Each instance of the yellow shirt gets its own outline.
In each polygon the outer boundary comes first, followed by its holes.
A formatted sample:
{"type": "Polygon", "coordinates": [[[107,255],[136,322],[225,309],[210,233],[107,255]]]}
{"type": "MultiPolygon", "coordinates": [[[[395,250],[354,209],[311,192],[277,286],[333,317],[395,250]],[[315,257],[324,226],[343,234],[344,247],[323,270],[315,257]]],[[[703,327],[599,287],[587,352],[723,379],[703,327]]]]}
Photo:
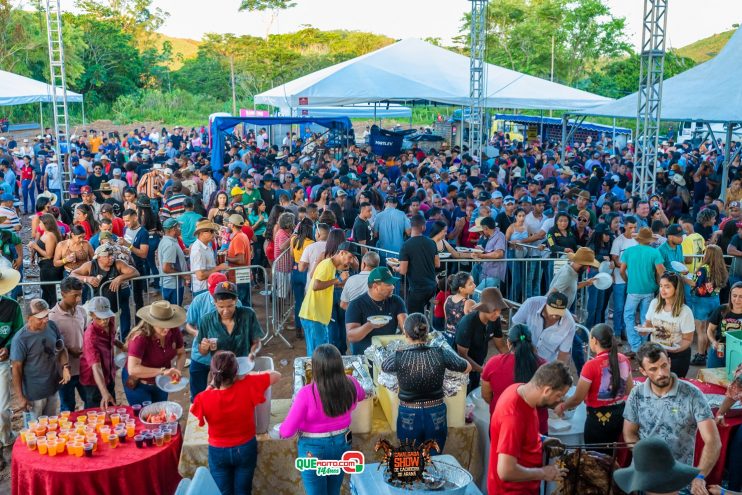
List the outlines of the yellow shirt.
{"type": "MultiPolygon", "coordinates": [[[[687,257],[693,255],[703,255],[705,251],[705,240],[698,232],[685,236],[685,237],[681,245],[682,247],[683,255],[687,257]]],[[[685,263],[690,273],[693,274],[702,263],[703,259],[702,257],[694,257],[690,263],[685,263]]]]}
{"type": "Polygon", "coordinates": [[[97,154],[99,149],[102,144],[102,138],[97,136],[95,137],[90,138],[89,143],[90,147],[90,151],[97,154]]]}
{"type": "Polygon", "coordinates": [[[330,257],[318,263],[315,269],[305,296],[299,313],[299,317],[307,320],[318,322],[325,325],[329,324],[331,319],[334,287],[330,286],[322,290],[313,290],[315,280],[326,282],[335,279],[337,270],[330,257]]]}
{"type": "Polygon", "coordinates": [[[314,241],[310,239],[304,239],[303,245],[298,248],[294,247],[294,240],[297,236],[292,236],[291,243],[292,251],[294,258],[294,263],[298,263],[300,260],[304,250],[310,245],[314,243],[314,241]]]}

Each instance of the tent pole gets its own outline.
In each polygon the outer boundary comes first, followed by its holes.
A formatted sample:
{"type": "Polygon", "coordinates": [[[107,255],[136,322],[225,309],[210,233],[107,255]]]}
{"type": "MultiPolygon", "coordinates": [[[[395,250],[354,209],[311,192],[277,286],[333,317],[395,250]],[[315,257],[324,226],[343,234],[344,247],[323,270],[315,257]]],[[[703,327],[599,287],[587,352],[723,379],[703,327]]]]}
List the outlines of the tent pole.
{"type": "Polygon", "coordinates": [[[543,110],[541,110],[540,113],[540,123],[539,136],[542,144],[544,142],[544,138],[543,131],[544,130],[543,125],[543,110]]]}
{"type": "Polygon", "coordinates": [[[560,164],[562,168],[565,166],[566,160],[566,151],[567,129],[568,115],[566,112],[562,117],[562,132],[561,147],[560,164]]]}
{"type": "Polygon", "coordinates": [[[616,119],[614,116],[613,120],[612,137],[612,150],[611,155],[615,154],[616,142],[616,119]]]}
{"type": "Polygon", "coordinates": [[[40,121],[40,130],[43,132],[44,127],[43,122],[43,102],[39,102],[40,121]]]}
{"type": "Polygon", "coordinates": [[[733,124],[728,122],[726,129],[725,156],[722,168],[722,176],[720,196],[723,203],[726,204],[726,193],[728,182],[728,174],[732,158],[731,148],[733,128],[733,124]]]}
{"type": "Polygon", "coordinates": [[[84,100],[81,101],[82,115],[82,124],[84,128],[86,126],[85,111],[84,100]]]}
{"type": "Polygon", "coordinates": [[[462,152],[463,152],[463,148],[464,128],[464,120],[465,122],[464,113],[464,108],[462,105],[461,110],[461,127],[460,131],[459,136],[460,147],[462,148],[462,152]]]}

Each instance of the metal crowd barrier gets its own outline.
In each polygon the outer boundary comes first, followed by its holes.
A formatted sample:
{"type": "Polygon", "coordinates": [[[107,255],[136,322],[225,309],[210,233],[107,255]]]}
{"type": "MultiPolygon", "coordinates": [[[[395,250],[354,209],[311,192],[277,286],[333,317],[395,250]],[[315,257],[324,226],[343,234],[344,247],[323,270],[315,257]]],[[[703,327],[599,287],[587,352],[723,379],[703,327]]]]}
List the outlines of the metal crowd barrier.
{"type": "Polygon", "coordinates": [[[288,323],[289,319],[293,317],[295,301],[291,279],[294,262],[292,250],[290,247],[277,256],[271,267],[272,295],[271,299],[272,307],[271,316],[272,314],[272,334],[263,342],[266,343],[276,337],[282,340],[290,349],[294,347],[282,334],[288,323]]]}
{"type": "MultiPolygon", "coordinates": [[[[19,302],[25,319],[30,313],[28,310],[28,305],[32,298],[27,297],[24,290],[25,287],[35,288],[47,285],[51,285],[55,287],[57,301],[61,300],[61,284],[62,280],[57,281],[37,281],[31,282],[27,281],[19,283],[17,287],[22,291],[21,296],[23,299],[23,305],[20,300],[19,302]]],[[[82,282],[83,286],[83,289],[93,290],[92,286],[86,283],[82,282]]],[[[43,293],[34,296],[33,298],[42,298],[43,293]]],[[[15,289],[8,294],[5,296],[12,296],[15,289]]]]}
{"type": "MultiPolygon", "coordinates": [[[[170,273],[166,274],[162,272],[156,275],[148,275],[135,277],[126,281],[129,285],[131,292],[128,303],[130,310],[134,308],[132,315],[132,323],[134,320],[134,315],[135,311],[133,299],[134,281],[144,281],[148,286],[143,295],[145,306],[157,300],[162,300],[161,292],[152,293],[149,289],[148,284],[149,280],[160,279],[167,277],[180,277],[185,275],[190,276],[196,273],[193,271],[186,271],[184,272],[170,273]]],[[[248,265],[250,266],[229,267],[222,272],[251,269],[263,270],[266,282],[266,290],[256,295],[262,295],[264,300],[265,320],[264,334],[262,338],[263,342],[270,340],[270,336],[274,331],[272,325],[269,283],[267,276],[267,271],[264,267],[257,265],[248,265]]],[[[101,294],[111,281],[107,281],[96,289],[88,284],[93,294],[101,294]]],[[[179,282],[182,286],[184,292],[183,299],[183,304],[185,307],[185,296],[188,294],[192,295],[190,288],[179,282]]],[[[256,293],[254,291],[251,295],[252,307],[255,308],[256,293]]],[[[117,292],[117,301],[120,307],[122,302],[117,292]]]]}

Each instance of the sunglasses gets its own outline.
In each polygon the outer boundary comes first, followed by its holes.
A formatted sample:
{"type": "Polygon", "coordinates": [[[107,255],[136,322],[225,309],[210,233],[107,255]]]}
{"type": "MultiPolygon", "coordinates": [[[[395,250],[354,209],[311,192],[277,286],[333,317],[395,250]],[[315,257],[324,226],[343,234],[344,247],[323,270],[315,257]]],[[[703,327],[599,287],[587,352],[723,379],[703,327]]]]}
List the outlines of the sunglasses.
{"type": "Polygon", "coordinates": [[[588,219],[581,217],[579,219],[578,217],[578,222],[580,222],[584,223],[589,222],[589,219],[588,219]]]}

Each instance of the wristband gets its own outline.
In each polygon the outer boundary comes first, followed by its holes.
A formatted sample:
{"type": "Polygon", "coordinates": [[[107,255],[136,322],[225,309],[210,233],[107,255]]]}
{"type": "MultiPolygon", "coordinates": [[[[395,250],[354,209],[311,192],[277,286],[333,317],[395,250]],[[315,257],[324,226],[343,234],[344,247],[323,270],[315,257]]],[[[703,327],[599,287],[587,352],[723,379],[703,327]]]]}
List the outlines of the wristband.
{"type": "Polygon", "coordinates": [[[696,475],[696,479],[706,480],[705,479],[705,475],[704,475],[700,473],[696,475]]]}

